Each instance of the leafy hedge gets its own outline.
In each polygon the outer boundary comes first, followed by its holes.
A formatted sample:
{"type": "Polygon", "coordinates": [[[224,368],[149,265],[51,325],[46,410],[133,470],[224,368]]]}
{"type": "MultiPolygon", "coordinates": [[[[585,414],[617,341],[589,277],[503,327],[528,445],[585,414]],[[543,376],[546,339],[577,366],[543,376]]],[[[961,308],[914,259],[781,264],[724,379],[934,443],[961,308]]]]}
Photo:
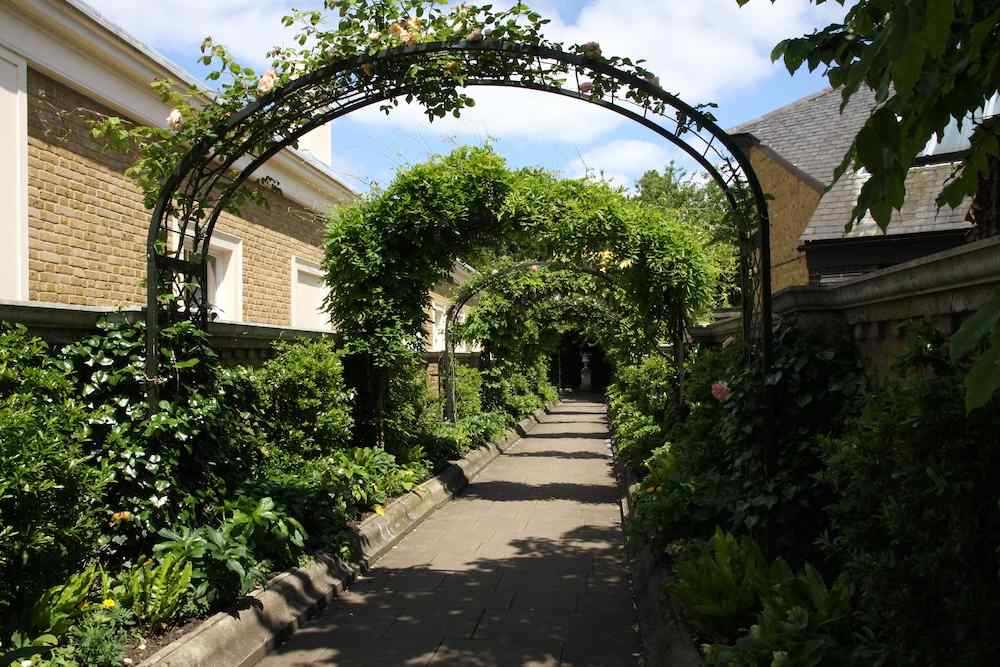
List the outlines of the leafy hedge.
{"type": "Polygon", "coordinates": [[[632,538],[679,555],[673,592],[685,604],[707,647],[708,662],[723,665],[856,665],[999,664],[1000,656],[994,629],[1000,626],[1000,509],[995,484],[1000,475],[1000,402],[994,401],[966,417],[961,386],[969,365],[950,362],[942,336],[919,331],[889,380],[867,387],[850,346],[787,328],[777,333],[775,371],[768,379],[778,398],[774,418],[780,455],[775,477],[764,483],[763,453],[756,445],[764,426],[761,379],[743,370],[738,347],[696,352],[687,371],[685,396],[689,414],[682,420],[657,409],[663,371],[658,362],[620,371],[612,395],[616,446],[634,467],[637,453],[656,446],[640,466],[632,538]],[[777,561],[766,561],[760,553],[768,509],[773,511],[777,561]]]}
{"type": "MultiPolygon", "coordinates": [[[[500,436],[514,417],[503,411],[481,412],[479,371],[461,370],[463,418],[455,425],[441,423],[441,402],[430,393],[424,368],[416,364],[391,377],[386,448],[352,446],[351,393],[344,385],[341,355],[327,340],[278,344],[274,357],[259,368],[223,368],[201,332],[185,322],[166,329],[161,340],[169,380],[160,390],[161,400],[150,414],[144,389],[143,324],[106,322],[99,333],[55,351],[20,327],[0,326],[0,652],[41,644],[59,644],[47,664],[120,665],[127,641],[138,632],[156,631],[181,619],[228,606],[263,582],[268,574],[294,565],[312,550],[334,550],[348,557],[353,544],[345,528],[427,478],[431,471],[500,436]]],[[[512,379],[538,401],[537,375],[512,379]]]]}

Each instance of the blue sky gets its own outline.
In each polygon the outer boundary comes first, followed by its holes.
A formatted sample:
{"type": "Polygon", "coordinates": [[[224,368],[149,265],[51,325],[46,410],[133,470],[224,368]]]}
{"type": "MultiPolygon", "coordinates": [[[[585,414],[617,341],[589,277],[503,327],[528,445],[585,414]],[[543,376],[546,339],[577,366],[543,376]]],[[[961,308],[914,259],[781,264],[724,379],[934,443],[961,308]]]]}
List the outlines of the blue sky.
{"type": "MultiPolygon", "coordinates": [[[[804,0],[756,0],[739,9],[735,0],[540,0],[528,3],[553,20],[545,35],[563,42],[600,41],[605,53],[646,59],[667,90],[679,93],[688,103],[715,102],[721,126],[728,128],[825,87],[822,75],[803,73],[791,78],[780,64],[770,64],[769,54],[776,41],[827,24],[845,11],[833,2],[816,7],[804,0]]],[[[396,169],[460,145],[490,140],[513,166],[538,165],[572,177],[597,172],[627,188],[648,168],[659,168],[680,155],[661,138],[616,114],[576,101],[530,91],[477,88],[470,91],[479,104],[460,119],[428,125],[418,108],[403,108],[386,117],[373,107],[333,122],[331,129],[334,156],[332,170],[349,186],[362,193],[374,182],[386,184],[396,169]]],[[[209,34],[226,45],[246,64],[262,66],[265,52],[275,44],[287,43],[290,34],[280,26],[280,18],[291,7],[310,9],[322,4],[317,0],[165,0],[140,4],[132,0],[88,0],[104,16],[196,76],[203,72],[196,62],[200,40],[209,34]]]]}

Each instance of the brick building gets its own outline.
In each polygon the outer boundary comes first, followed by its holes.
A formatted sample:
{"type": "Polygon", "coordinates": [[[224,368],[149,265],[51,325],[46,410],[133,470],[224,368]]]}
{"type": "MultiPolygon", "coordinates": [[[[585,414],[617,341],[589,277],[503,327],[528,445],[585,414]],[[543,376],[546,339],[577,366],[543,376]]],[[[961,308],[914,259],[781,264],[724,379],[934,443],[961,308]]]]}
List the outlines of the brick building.
{"type": "MultiPolygon", "coordinates": [[[[77,0],[10,0],[0,5],[0,185],[0,297],[8,317],[13,303],[29,308],[47,304],[104,309],[136,309],[145,306],[145,243],[150,217],[138,188],[125,176],[130,156],[112,153],[90,136],[88,121],[114,114],[145,125],[164,126],[170,111],[149,87],[152,80],[167,79],[182,85],[199,85],[192,77],[77,0]]],[[[212,242],[209,275],[210,298],[217,321],[309,330],[329,330],[328,316],[319,308],[327,292],[319,267],[325,215],[336,205],[353,200],[357,196],[331,173],[330,128],[321,128],[300,141],[301,150],[286,149],[269,161],[257,174],[278,180],[282,194],[268,193],[268,209],[247,205],[240,216],[223,214],[212,242]]],[[[440,336],[434,315],[447,304],[447,285],[435,291],[428,333],[431,350],[440,336]]]]}
{"type": "MultiPolygon", "coordinates": [[[[970,226],[965,219],[969,201],[956,209],[936,209],[935,198],[954,169],[955,158],[968,144],[956,127],[951,127],[942,141],[931,141],[906,179],[907,196],[902,211],[896,212],[885,235],[869,216],[849,232],[844,232],[866,174],[848,172],[831,188],[833,173],[876,104],[873,92],[863,87],[841,113],[841,92],[828,89],[780,108],[729,131],[742,138],[765,192],[773,197],[769,203],[772,249],[772,286],[775,291],[798,285],[835,283],[962,244],[970,226]]],[[[965,134],[972,129],[966,123],[965,134]]]]}

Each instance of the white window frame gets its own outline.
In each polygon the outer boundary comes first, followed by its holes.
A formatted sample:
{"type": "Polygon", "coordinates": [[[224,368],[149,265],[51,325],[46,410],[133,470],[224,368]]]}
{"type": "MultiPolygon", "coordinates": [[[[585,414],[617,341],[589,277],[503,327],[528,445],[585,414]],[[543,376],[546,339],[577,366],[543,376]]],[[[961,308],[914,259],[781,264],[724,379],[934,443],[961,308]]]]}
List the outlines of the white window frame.
{"type": "MultiPolygon", "coordinates": [[[[235,314],[221,313],[218,321],[240,323],[244,321],[243,313],[244,309],[243,286],[243,242],[239,237],[219,231],[214,231],[208,247],[208,256],[218,258],[219,253],[229,255],[229,261],[224,279],[225,289],[231,289],[235,303],[235,314]]],[[[179,233],[175,231],[168,231],[168,247],[173,248],[177,246],[179,233]]],[[[215,293],[209,295],[209,308],[215,308],[215,293]]],[[[189,252],[191,243],[189,239],[185,241],[185,249],[189,252]]],[[[215,285],[215,292],[219,292],[219,285],[215,285]]],[[[205,287],[212,288],[212,284],[205,287]]]]}
{"type": "MultiPolygon", "coordinates": [[[[217,258],[221,254],[229,254],[229,260],[222,283],[215,285],[215,292],[224,291],[231,291],[235,304],[235,314],[221,313],[219,321],[243,322],[243,241],[235,236],[221,232],[215,230],[209,244],[208,254],[217,258]]],[[[214,307],[214,299],[210,297],[210,303],[214,307]]]]}
{"type": "MultiPolygon", "coordinates": [[[[15,244],[12,249],[0,249],[0,252],[13,252],[13,259],[15,266],[15,284],[10,293],[0,292],[0,297],[13,298],[13,300],[27,301],[29,297],[29,273],[28,269],[29,253],[28,190],[28,105],[27,78],[28,64],[24,58],[0,46],[0,58],[12,64],[17,71],[17,89],[16,114],[18,144],[12,152],[14,159],[14,172],[16,181],[13,205],[14,214],[7,219],[0,219],[0,224],[13,224],[15,244]]],[[[4,214],[0,218],[8,218],[4,214]]]]}
{"type": "MultiPolygon", "coordinates": [[[[299,313],[300,304],[297,303],[297,287],[300,273],[304,273],[321,279],[325,279],[325,275],[320,265],[314,262],[298,256],[292,256],[291,260],[290,297],[290,318],[289,322],[292,327],[298,327],[296,323],[299,313]]],[[[333,332],[333,326],[332,322],[327,322],[327,329],[333,332]]]]}

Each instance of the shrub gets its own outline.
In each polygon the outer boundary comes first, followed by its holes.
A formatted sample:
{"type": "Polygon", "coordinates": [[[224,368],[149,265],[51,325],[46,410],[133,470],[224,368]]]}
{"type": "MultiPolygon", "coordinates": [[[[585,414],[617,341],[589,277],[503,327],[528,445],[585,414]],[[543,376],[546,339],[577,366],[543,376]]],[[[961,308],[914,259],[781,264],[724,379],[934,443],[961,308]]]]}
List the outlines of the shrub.
{"type": "Polygon", "coordinates": [[[841,578],[828,588],[820,573],[807,563],[802,573],[775,584],[763,597],[763,608],[757,616],[755,624],[732,646],[711,646],[706,650],[708,664],[735,667],[846,667],[850,665],[872,665],[867,661],[856,662],[851,615],[852,588],[841,578]]]}
{"type": "Polygon", "coordinates": [[[132,622],[131,612],[117,605],[109,610],[102,609],[85,617],[71,632],[71,644],[74,650],[74,656],[79,662],[88,667],[117,667],[122,664],[127,652],[128,627],[132,622]]]}
{"type": "Polygon", "coordinates": [[[391,454],[402,454],[414,446],[422,444],[441,421],[443,413],[442,402],[432,394],[426,369],[422,362],[415,362],[395,370],[390,377],[386,394],[384,424],[385,447],[391,454]]]}
{"type": "Polygon", "coordinates": [[[100,539],[105,554],[124,562],[147,550],[157,529],[165,525],[198,523],[216,515],[236,487],[259,470],[260,440],[254,424],[246,424],[246,410],[235,404],[252,391],[238,374],[222,373],[216,356],[208,346],[206,334],[189,322],[181,322],[162,330],[163,375],[169,379],[162,385],[157,410],[148,415],[144,366],[144,325],[102,322],[100,332],[65,348],[62,355],[76,371],[80,391],[88,409],[89,445],[97,461],[111,469],[111,479],[104,500],[114,513],[111,529],[100,539]]]}
{"type": "Polygon", "coordinates": [[[444,422],[438,425],[425,448],[432,463],[436,469],[443,467],[449,461],[460,459],[473,449],[483,446],[498,439],[506,430],[508,417],[506,413],[494,411],[466,416],[453,423],[444,422]]]}
{"type": "Polygon", "coordinates": [[[792,577],[787,564],[780,558],[769,565],[757,544],[748,536],[735,536],[717,529],[709,547],[699,554],[677,564],[677,581],[668,586],[668,591],[684,603],[694,613],[697,626],[711,636],[731,638],[740,630],[748,627],[770,591],[792,577]]]}
{"type": "Polygon", "coordinates": [[[275,344],[276,355],[265,363],[257,375],[263,402],[262,409],[266,432],[274,450],[270,463],[274,465],[295,465],[300,458],[314,458],[348,446],[352,427],[351,404],[354,394],[345,387],[341,356],[328,338],[312,341],[279,342],[275,344]]]}
{"type": "Polygon", "coordinates": [[[891,378],[867,395],[862,415],[853,420],[842,438],[828,440],[826,458],[829,467],[824,476],[836,492],[828,545],[834,561],[858,586],[860,620],[872,634],[867,643],[869,664],[925,665],[930,664],[1000,664],[1000,647],[996,640],[996,628],[1000,626],[1000,509],[996,484],[1000,476],[1000,397],[966,416],[962,389],[967,367],[949,362],[944,337],[931,331],[919,332],[891,378]]]}
{"type": "Polygon", "coordinates": [[[21,610],[28,608],[43,591],[61,581],[67,572],[76,570],[97,551],[98,536],[111,513],[106,512],[102,497],[108,478],[106,469],[86,452],[86,416],[81,404],[74,397],[74,382],[40,339],[29,336],[23,326],[10,327],[0,325],[0,583],[0,629],[10,625],[21,610]]]}
{"type": "Polygon", "coordinates": [[[647,472],[644,462],[667,440],[669,430],[675,421],[674,390],[677,378],[672,365],[665,357],[657,355],[645,359],[642,363],[632,366],[624,366],[618,369],[615,382],[608,388],[609,406],[609,416],[614,426],[614,442],[617,456],[636,476],[641,477],[647,472]]]}
{"type": "Polygon", "coordinates": [[[481,392],[482,388],[482,379],[478,369],[469,366],[457,365],[455,369],[455,387],[456,413],[459,418],[479,414],[482,410],[481,392]]]}

